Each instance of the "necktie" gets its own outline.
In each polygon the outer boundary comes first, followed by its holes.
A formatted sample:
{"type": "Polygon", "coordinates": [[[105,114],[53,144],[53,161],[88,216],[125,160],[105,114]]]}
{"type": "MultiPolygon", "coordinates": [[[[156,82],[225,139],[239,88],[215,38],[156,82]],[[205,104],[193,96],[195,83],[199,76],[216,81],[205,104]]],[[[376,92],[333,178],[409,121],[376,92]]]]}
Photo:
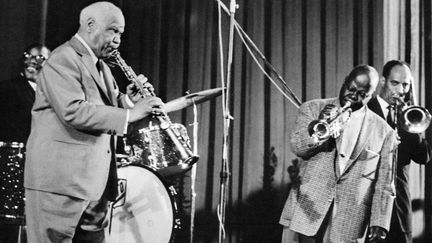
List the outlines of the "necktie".
{"type": "Polygon", "coordinates": [[[101,63],[100,62],[102,61],[98,60],[96,63],[96,67],[99,73],[101,72],[101,63]]]}
{"type": "Polygon", "coordinates": [[[105,77],[104,71],[104,67],[101,59],[99,59],[96,63],[96,67],[100,76],[101,80],[101,83],[100,83],[102,87],[101,87],[103,91],[107,94],[108,98],[111,99],[110,89],[109,91],[107,83],[108,80],[105,77]]]}
{"type": "MultiPolygon", "coordinates": [[[[111,135],[110,142],[111,158],[107,184],[104,193],[105,197],[110,201],[114,202],[115,201],[118,194],[118,178],[116,164],[115,150],[116,152],[115,144],[115,140],[114,135],[111,135]]],[[[96,67],[100,76],[102,82],[101,83],[102,87],[108,96],[110,96],[109,90],[106,88],[108,87],[106,83],[107,81],[104,74],[104,67],[102,61],[99,59],[96,63],[96,67]]]]}
{"type": "Polygon", "coordinates": [[[386,119],[387,123],[394,129],[395,128],[395,124],[393,120],[392,115],[391,115],[393,111],[392,107],[390,105],[387,107],[388,111],[386,119]]]}

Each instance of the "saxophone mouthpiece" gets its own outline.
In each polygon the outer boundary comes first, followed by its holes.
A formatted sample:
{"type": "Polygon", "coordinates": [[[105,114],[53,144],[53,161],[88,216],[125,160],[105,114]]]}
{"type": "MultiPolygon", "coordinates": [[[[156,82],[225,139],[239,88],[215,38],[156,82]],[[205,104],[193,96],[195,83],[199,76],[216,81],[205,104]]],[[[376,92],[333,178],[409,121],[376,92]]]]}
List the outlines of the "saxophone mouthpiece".
{"type": "Polygon", "coordinates": [[[113,49],[112,53],[111,51],[111,56],[119,56],[120,55],[120,51],[119,53],[118,49],[113,49]]]}

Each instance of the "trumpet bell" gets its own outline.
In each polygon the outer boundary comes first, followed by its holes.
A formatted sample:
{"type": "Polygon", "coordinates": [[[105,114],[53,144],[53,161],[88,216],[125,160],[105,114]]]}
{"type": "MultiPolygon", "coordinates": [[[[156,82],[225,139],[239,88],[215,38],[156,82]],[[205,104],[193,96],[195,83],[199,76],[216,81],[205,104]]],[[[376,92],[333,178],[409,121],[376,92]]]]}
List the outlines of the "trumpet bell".
{"type": "Polygon", "coordinates": [[[314,125],[313,128],[313,132],[312,136],[316,142],[326,139],[330,136],[330,126],[327,122],[323,121],[320,121],[314,125]]]}
{"type": "Polygon", "coordinates": [[[425,131],[429,126],[431,121],[431,116],[427,109],[424,108],[419,106],[410,106],[402,112],[401,119],[401,125],[404,130],[410,133],[421,133],[425,131]]]}

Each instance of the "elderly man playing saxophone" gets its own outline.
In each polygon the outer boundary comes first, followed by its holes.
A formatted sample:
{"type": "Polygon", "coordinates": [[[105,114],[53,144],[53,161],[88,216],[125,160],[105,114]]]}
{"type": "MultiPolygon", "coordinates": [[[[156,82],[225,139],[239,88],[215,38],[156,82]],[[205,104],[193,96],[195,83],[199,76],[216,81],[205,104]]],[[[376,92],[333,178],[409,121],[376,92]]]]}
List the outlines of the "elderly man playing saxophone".
{"type": "Polygon", "coordinates": [[[124,16],[119,8],[108,2],[96,2],[84,8],[80,14],[80,26],[78,32],[68,41],[54,50],[43,68],[37,83],[36,97],[32,112],[31,132],[28,142],[25,176],[26,213],[28,241],[34,243],[59,242],[104,242],[104,228],[107,223],[107,201],[114,201],[117,193],[117,176],[115,160],[115,138],[125,134],[129,123],[135,122],[154,113],[162,112],[163,101],[156,97],[141,98],[129,86],[127,95],[121,94],[109,69],[103,59],[110,57],[120,44],[125,25],[124,16]]]}

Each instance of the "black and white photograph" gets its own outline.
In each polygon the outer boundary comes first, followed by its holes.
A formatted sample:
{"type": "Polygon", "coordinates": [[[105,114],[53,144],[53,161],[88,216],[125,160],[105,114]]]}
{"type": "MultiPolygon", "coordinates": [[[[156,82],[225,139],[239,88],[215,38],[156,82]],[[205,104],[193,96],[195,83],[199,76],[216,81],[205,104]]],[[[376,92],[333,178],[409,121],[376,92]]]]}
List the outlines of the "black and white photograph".
{"type": "Polygon", "coordinates": [[[355,243],[432,243],[432,115],[432,1],[425,0],[32,0],[0,0],[0,209],[0,243],[355,243]]]}

